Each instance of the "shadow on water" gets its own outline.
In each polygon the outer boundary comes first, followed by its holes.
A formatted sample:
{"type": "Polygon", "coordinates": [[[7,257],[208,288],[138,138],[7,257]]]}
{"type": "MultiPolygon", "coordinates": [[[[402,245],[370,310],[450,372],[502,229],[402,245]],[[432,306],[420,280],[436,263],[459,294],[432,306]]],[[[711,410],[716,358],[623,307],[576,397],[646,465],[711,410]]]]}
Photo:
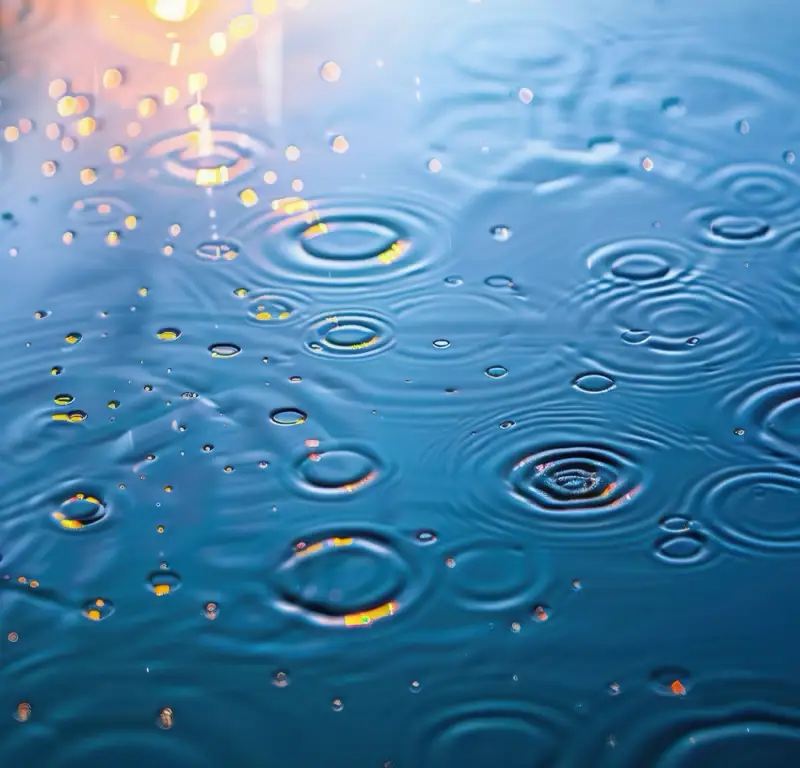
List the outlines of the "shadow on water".
{"type": "Polygon", "coordinates": [[[800,693],[793,569],[800,546],[800,325],[800,209],[797,10],[790,1],[521,3],[514,0],[445,0],[432,4],[315,0],[5,0],[0,6],[0,356],[0,490],[0,737],[4,763],[27,766],[316,766],[382,768],[789,767],[800,763],[800,693]]]}

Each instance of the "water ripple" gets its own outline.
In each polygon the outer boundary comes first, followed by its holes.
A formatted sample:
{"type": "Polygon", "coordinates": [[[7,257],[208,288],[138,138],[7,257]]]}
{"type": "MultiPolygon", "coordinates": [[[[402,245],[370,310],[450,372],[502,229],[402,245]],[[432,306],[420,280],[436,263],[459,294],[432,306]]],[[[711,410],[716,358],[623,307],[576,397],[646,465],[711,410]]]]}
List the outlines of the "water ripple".
{"type": "Polygon", "coordinates": [[[429,203],[419,196],[368,195],[362,192],[275,206],[244,221],[234,232],[248,247],[244,255],[250,260],[252,268],[291,283],[299,282],[317,289],[369,291],[370,295],[398,291],[401,283],[405,292],[415,283],[439,273],[447,266],[449,250],[448,217],[440,201],[429,203]]]}
{"type": "Polygon", "coordinates": [[[653,456],[668,449],[675,436],[652,424],[649,416],[631,401],[625,422],[616,424],[605,410],[583,399],[584,404],[553,401],[496,411],[493,418],[481,417],[469,437],[448,432],[424,454],[424,465],[444,465],[447,476],[453,478],[452,504],[462,511],[469,509],[470,524],[491,532],[534,532],[538,540],[560,545],[579,542],[584,546],[639,537],[657,520],[657,503],[654,497],[653,456]],[[479,470],[490,479],[478,484],[465,481],[479,470]]]}
{"type": "Polygon", "coordinates": [[[195,130],[171,134],[157,139],[148,146],[137,161],[137,172],[150,179],[179,186],[198,187],[214,187],[242,181],[261,166],[270,149],[267,143],[238,129],[217,128],[206,132],[195,130]]]}
{"type": "Polygon", "coordinates": [[[370,357],[391,350],[395,343],[395,331],[393,322],[387,317],[373,311],[353,309],[342,309],[323,313],[312,320],[305,332],[304,350],[318,356],[346,360],[370,357]]]}
{"type": "MultiPolygon", "coordinates": [[[[616,292],[606,291],[614,300],[599,305],[593,301],[594,314],[586,317],[586,326],[580,346],[587,356],[583,367],[600,369],[619,382],[625,380],[658,391],[696,389],[702,381],[712,381],[734,364],[755,365],[765,352],[764,342],[773,332],[768,319],[746,296],[707,277],[699,277],[692,282],[646,292],[622,288],[616,292]]],[[[583,291],[589,297],[599,288],[596,282],[583,291]]],[[[607,293],[597,292],[602,298],[607,293]]]]}
{"type": "Polygon", "coordinates": [[[593,735],[573,744],[566,755],[566,764],[603,767],[622,765],[656,765],[668,768],[697,768],[714,764],[781,766],[795,764],[800,757],[800,715],[796,707],[797,695],[788,685],[777,680],[761,680],[751,677],[736,678],[732,676],[696,683],[690,695],[685,695],[686,688],[679,679],[676,691],[646,701],[642,694],[629,697],[627,704],[619,707],[606,707],[599,730],[592,728],[593,735]]]}
{"type": "Polygon", "coordinates": [[[778,554],[800,550],[800,524],[797,519],[796,501],[800,484],[800,474],[787,468],[761,466],[757,467],[731,467],[711,475],[693,489],[684,505],[685,509],[692,511],[706,529],[727,547],[735,551],[758,555],[778,554]]]}

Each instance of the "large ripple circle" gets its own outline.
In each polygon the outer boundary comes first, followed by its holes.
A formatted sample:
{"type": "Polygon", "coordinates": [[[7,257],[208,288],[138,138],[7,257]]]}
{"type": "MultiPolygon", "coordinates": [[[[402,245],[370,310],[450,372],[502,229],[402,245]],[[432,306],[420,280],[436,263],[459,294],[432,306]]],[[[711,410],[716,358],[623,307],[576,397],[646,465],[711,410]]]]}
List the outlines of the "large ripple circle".
{"type": "Polygon", "coordinates": [[[571,744],[564,764],[610,768],[614,766],[653,766],[657,768],[734,768],[782,768],[800,763],[800,712],[797,707],[797,691],[779,680],[725,677],[710,681],[698,682],[687,696],[661,695],[646,699],[636,694],[620,707],[606,708],[608,713],[595,718],[598,722],[592,732],[571,744]],[[609,733],[613,733],[620,728],[613,750],[609,744],[609,733]],[[620,723],[626,723],[623,735],[620,723]]]}
{"type": "Polygon", "coordinates": [[[774,454],[786,457],[800,457],[800,365],[791,362],[780,365],[756,369],[742,376],[740,385],[728,392],[722,404],[728,412],[732,412],[736,428],[744,430],[743,437],[746,442],[752,442],[774,454]]]}
{"type": "Polygon", "coordinates": [[[765,343],[773,331],[763,312],[748,297],[703,275],[690,283],[651,291],[618,293],[607,304],[597,303],[593,315],[586,315],[583,342],[590,350],[594,363],[619,382],[624,379],[662,391],[696,388],[701,380],[717,380],[720,371],[731,365],[755,365],[765,352],[765,343]]]}
{"type": "Polygon", "coordinates": [[[800,552],[800,519],[798,503],[800,496],[800,474],[780,467],[734,467],[713,475],[700,484],[689,497],[687,509],[693,512],[707,530],[729,548],[742,552],[761,555],[800,552]]]}
{"type": "Polygon", "coordinates": [[[405,740],[402,755],[405,760],[397,759],[397,765],[410,765],[419,768],[438,768],[462,766],[502,766],[506,768],[545,768],[556,764],[572,724],[568,715],[559,708],[547,703],[547,686],[539,691],[521,675],[518,683],[511,673],[504,677],[482,674],[457,667],[455,682],[451,679],[429,682],[422,692],[425,698],[414,702],[414,714],[408,718],[412,725],[405,740]]]}
{"type": "Polygon", "coordinates": [[[575,404],[553,402],[534,409],[512,408],[461,428],[457,433],[443,429],[437,449],[439,456],[427,451],[424,461],[443,467],[453,489],[449,499],[457,509],[469,510],[471,528],[530,535],[557,545],[608,545],[608,540],[637,539],[646,534],[660,516],[652,486],[656,478],[652,470],[654,452],[666,449],[674,437],[631,403],[623,419],[612,429],[607,409],[576,394],[575,404]],[[485,479],[475,484],[475,475],[485,479]]]}
{"type": "Polygon", "coordinates": [[[787,167],[761,163],[734,163],[717,169],[700,182],[700,188],[713,193],[719,197],[727,197],[731,202],[756,214],[769,217],[782,215],[796,210],[800,204],[800,175],[787,167]]]}
{"type": "Polygon", "coordinates": [[[449,246],[448,232],[449,222],[441,216],[442,205],[428,207],[409,197],[391,197],[377,194],[373,196],[351,195],[303,202],[295,212],[286,213],[282,210],[258,213],[238,227],[235,234],[250,246],[246,254],[269,274],[291,282],[299,282],[319,288],[342,289],[369,289],[374,292],[408,287],[408,281],[442,269],[449,246]]]}
{"type": "Polygon", "coordinates": [[[391,623],[397,614],[407,612],[421,595],[423,583],[419,573],[397,542],[372,530],[342,528],[333,533],[313,535],[298,541],[280,563],[274,575],[275,607],[283,613],[298,617],[304,621],[325,628],[356,629],[368,627],[376,623],[391,623]]]}

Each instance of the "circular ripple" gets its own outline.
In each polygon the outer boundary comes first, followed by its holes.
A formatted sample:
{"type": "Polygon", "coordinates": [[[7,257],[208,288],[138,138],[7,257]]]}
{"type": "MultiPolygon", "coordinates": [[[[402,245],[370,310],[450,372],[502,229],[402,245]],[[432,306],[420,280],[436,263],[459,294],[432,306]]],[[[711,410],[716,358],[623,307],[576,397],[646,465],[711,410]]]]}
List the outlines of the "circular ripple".
{"type": "Polygon", "coordinates": [[[768,220],[752,213],[750,210],[736,210],[705,207],[692,211],[687,220],[692,237],[696,239],[700,245],[707,248],[723,250],[749,248],[760,246],[773,242],[777,236],[776,230],[771,227],[768,220]]]}
{"type": "Polygon", "coordinates": [[[441,201],[424,206],[417,195],[412,198],[377,194],[368,196],[332,198],[298,202],[256,215],[235,229],[236,236],[251,244],[245,255],[256,261],[255,266],[284,280],[297,281],[320,288],[369,288],[373,296],[376,290],[390,290],[402,284],[407,291],[409,280],[443,268],[449,241],[447,220],[443,218],[441,201]]]}
{"type": "Polygon", "coordinates": [[[602,26],[593,25],[593,35],[585,35],[586,29],[571,29],[566,25],[572,20],[546,7],[540,6],[529,13],[509,12],[499,8],[473,7],[458,13],[443,26],[435,25],[435,40],[430,41],[436,70],[450,71],[457,82],[467,78],[473,89],[478,83],[495,84],[503,87],[510,96],[521,83],[535,83],[536,96],[550,101],[572,96],[594,69],[596,51],[592,47],[603,34],[602,26]]]}
{"type": "Polygon", "coordinates": [[[304,348],[315,355],[343,359],[359,359],[372,356],[391,349],[394,345],[395,339],[393,325],[388,318],[371,311],[345,310],[328,312],[319,316],[312,321],[306,332],[304,348]]]}
{"type": "Polygon", "coordinates": [[[557,764],[571,725],[568,717],[555,708],[543,703],[542,690],[518,680],[510,674],[502,678],[483,675],[475,676],[475,669],[458,669],[458,675],[471,680],[473,688],[449,679],[436,689],[433,683],[426,684],[424,704],[415,701],[414,713],[409,720],[414,724],[408,735],[402,761],[398,759],[397,765],[411,765],[420,768],[439,768],[443,766],[484,766],[501,765],[510,768],[544,768],[557,764]]]}
{"type": "Polygon", "coordinates": [[[709,191],[717,196],[727,196],[732,203],[757,215],[769,217],[774,217],[793,212],[800,206],[800,179],[796,173],[784,165],[780,166],[760,163],[739,163],[722,167],[708,175],[700,184],[700,189],[709,191]]]}
{"type": "Polygon", "coordinates": [[[324,536],[296,543],[291,554],[282,562],[276,573],[277,607],[316,625],[349,628],[365,627],[379,621],[386,620],[406,609],[419,594],[408,562],[388,538],[371,533],[345,532],[335,536],[324,536]]]}
{"type": "Polygon", "coordinates": [[[231,261],[238,257],[241,251],[241,246],[233,240],[210,240],[201,242],[196,248],[195,251],[196,256],[201,260],[214,262],[219,261],[231,261]]]}
{"type": "Polygon", "coordinates": [[[498,413],[476,430],[474,423],[454,433],[444,429],[436,450],[444,456],[425,455],[425,465],[435,462],[451,480],[453,505],[465,514],[469,510],[470,525],[494,532],[505,531],[518,535],[524,533],[557,544],[604,545],[609,539],[637,539],[652,529],[660,514],[653,486],[657,478],[646,458],[664,450],[673,436],[641,414],[631,402],[619,424],[608,420],[606,409],[575,392],[576,405],[552,403],[546,408],[498,413]],[[478,475],[486,479],[479,484],[470,480],[478,475]]]}
{"type": "Polygon", "coordinates": [[[772,453],[787,457],[800,457],[800,375],[800,365],[789,363],[762,369],[756,374],[748,375],[743,384],[732,391],[725,397],[722,407],[732,412],[736,428],[744,430],[744,439],[755,442],[772,453]]]}
{"type": "Polygon", "coordinates": [[[604,446],[579,445],[575,446],[567,444],[533,452],[522,456],[511,466],[507,476],[511,491],[520,501],[531,506],[538,514],[562,520],[566,512],[572,521],[589,520],[598,515],[603,517],[616,507],[630,503],[641,488],[641,473],[631,458],[604,446]]]}
{"type": "Polygon", "coordinates": [[[691,283],[638,295],[634,293],[616,295],[614,302],[596,308],[592,314],[587,314],[584,329],[586,343],[591,347],[592,363],[618,382],[625,379],[638,385],[670,390],[695,389],[702,380],[718,380],[720,371],[731,365],[752,365],[765,353],[765,341],[773,333],[764,312],[733,289],[704,277],[691,283]],[[608,323],[613,324],[614,332],[609,334],[608,323]]]}
{"type": "Polygon", "coordinates": [[[269,147],[261,140],[237,130],[227,130],[218,128],[209,131],[207,135],[198,131],[183,132],[160,138],[148,146],[141,157],[140,166],[149,177],[182,185],[206,187],[215,187],[242,180],[257,168],[269,151],[269,147]]]}
{"type": "MultiPolygon", "coordinates": [[[[767,680],[722,678],[689,686],[679,679],[678,694],[671,690],[647,701],[636,695],[606,716],[593,734],[571,744],[565,763],[570,765],[613,766],[657,766],[661,768],[705,768],[709,766],[722,766],[778,768],[797,764],[800,759],[800,713],[796,710],[797,692],[779,680],[767,680]],[[609,732],[615,732],[614,749],[609,748],[609,732]],[[681,693],[682,687],[689,695],[681,693]]],[[[665,670],[664,683],[680,669],[665,670]]]]}
{"type": "Polygon", "coordinates": [[[691,277],[697,267],[698,257],[682,245],[666,240],[649,238],[636,238],[608,243],[591,252],[587,258],[587,265],[591,274],[600,280],[620,281],[645,287],[650,287],[672,282],[684,282],[691,277]]]}
{"type": "Polygon", "coordinates": [[[82,198],[75,201],[70,208],[67,218],[75,228],[100,229],[110,230],[122,228],[127,217],[134,214],[134,208],[125,201],[112,195],[97,195],[92,197],[82,198]]]}
{"type": "Polygon", "coordinates": [[[304,311],[310,300],[302,294],[289,291],[281,291],[277,292],[253,290],[248,292],[247,299],[247,318],[251,323],[260,327],[274,326],[285,327],[295,324],[303,318],[304,311]]]}
{"type": "Polygon", "coordinates": [[[495,540],[482,540],[468,543],[447,550],[447,557],[454,559],[454,567],[446,572],[447,584],[459,606],[471,611],[493,611],[525,606],[542,597],[542,593],[547,585],[547,573],[540,558],[523,546],[495,540]]]}
{"type": "Polygon", "coordinates": [[[692,510],[709,532],[729,548],[742,552],[760,555],[800,551],[800,520],[797,514],[797,501],[800,490],[800,474],[777,467],[756,467],[752,468],[729,468],[713,475],[700,484],[689,497],[685,508],[692,510]]]}
{"type": "Polygon", "coordinates": [[[292,472],[284,473],[283,477],[289,483],[290,487],[315,498],[339,499],[343,496],[360,492],[388,479],[389,470],[376,454],[366,447],[348,443],[327,440],[306,449],[296,460],[292,472]]]}
{"type": "Polygon", "coordinates": [[[653,544],[654,556],[660,561],[668,565],[685,567],[690,566],[704,565],[714,558],[716,551],[715,543],[704,532],[697,530],[692,530],[687,532],[677,533],[670,533],[662,536],[653,544]]]}

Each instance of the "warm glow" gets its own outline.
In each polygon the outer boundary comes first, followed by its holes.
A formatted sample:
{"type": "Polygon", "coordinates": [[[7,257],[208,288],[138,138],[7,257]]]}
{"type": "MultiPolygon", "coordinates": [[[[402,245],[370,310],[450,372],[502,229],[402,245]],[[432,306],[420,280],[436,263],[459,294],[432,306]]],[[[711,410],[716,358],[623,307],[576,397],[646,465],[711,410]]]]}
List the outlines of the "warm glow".
{"type": "Polygon", "coordinates": [[[152,14],[163,21],[174,22],[179,22],[184,21],[191,17],[197,10],[199,6],[199,0],[147,0],[148,8],[152,14]]]}

